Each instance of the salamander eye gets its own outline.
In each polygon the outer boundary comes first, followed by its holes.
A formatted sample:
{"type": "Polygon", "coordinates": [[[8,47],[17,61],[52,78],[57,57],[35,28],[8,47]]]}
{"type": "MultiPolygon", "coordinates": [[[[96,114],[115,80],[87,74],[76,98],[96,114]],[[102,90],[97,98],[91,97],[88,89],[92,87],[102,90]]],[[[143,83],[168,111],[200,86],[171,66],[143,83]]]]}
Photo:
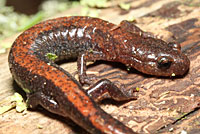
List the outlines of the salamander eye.
{"type": "Polygon", "coordinates": [[[157,62],[158,66],[158,68],[164,70],[170,68],[172,61],[167,57],[162,57],[160,58],[159,58],[157,62]]]}

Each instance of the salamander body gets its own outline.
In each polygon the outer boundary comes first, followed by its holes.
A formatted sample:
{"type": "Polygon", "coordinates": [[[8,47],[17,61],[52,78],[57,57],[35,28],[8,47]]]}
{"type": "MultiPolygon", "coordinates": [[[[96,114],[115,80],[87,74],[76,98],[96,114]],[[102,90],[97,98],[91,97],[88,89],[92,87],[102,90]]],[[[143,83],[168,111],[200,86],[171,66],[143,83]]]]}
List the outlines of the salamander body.
{"type": "Polygon", "coordinates": [[[105,98],[112,98],[118,101],[131,99],[135,97],[130,92],[128,93],[116,87],[113,83],[106,79],[101,80],[92,86],[87,90],[83,89],[80,83],[91,84],[91,79],[86,74],[86,62],[89,61],[103,60],[123,63],[147,74],[160,76],[183,75],[188,70],[190,62],[186,56],[181,51],[180,45],[173,43],[167,43],[159,39],[154,38],[148,35],[133,24],[127,21],[122,21],[118,26],[103,20],[97,18],[83,17],[76,16],[74,17],[65,17],[48,20],[40,23],[23,32],[15,41],[13,44],[9,54],[9,65],[12,75],[15,80],[27,94],[27,102],[29,107],[33,108],[40,105],[49,111],[64,117],[68,117],[92,134],[136,134],[132,130],[103,111],[96,103],[97,102],[105,98]],[[75,78],[56,64],[55,61],[71,58],[77,58],[79,79],[80,84],[75,78]],[[50,53],[59,57],[54,61],[47,56],[50,53]]]}

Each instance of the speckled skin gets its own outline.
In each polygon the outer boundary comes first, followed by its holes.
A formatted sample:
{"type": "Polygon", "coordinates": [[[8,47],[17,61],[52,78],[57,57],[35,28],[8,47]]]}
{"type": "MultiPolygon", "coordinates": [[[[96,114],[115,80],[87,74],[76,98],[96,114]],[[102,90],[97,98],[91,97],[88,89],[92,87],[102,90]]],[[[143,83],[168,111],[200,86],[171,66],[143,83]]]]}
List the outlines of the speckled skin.
{"type": "Polygon", "coordinates": [[[95,103],[105,98],[109,98],[110,97],[118,101],[133,98],[132,93],[126,93],[119,89],[107,79],[101,80],[92,86],[89,90],[85,91],[79,83],[66,71],[61,68],[46,56],[47,53],[57,54],[58,58],[57,60],[78,57],[78,66],[79,78],[81,83],[92,83],[85,73],[86,69],[86,61],[104,60],[111,61],[121,62],[138,70],[144,73],[161,76],[182,75],[189,69],[189,61],[187,57],[181,53],[179,45],[172,43],[167,44],[167,43],[161,40],[150,37],[137,27],[130,22],[124,21],[118,26],[100,19],[87,17],[66,17],[49,20],[40,23],[22,33],[14,42],[9,55],[9,66],[14,79],[24,90],[27,94],[28,104],[31,107],[35,107],[39,104],[51,112],[58,114],[62,116],[71,118],[75,122],[92,134],[136,134],[132,130],[106,113],[95,103]]]}

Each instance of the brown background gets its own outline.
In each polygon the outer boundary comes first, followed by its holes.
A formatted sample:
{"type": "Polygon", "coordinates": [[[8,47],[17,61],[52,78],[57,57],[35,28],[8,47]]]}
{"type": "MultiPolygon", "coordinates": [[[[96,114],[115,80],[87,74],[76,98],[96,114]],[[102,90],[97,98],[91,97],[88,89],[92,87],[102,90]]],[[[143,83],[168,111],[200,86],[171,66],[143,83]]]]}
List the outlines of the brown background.
{"type": "MultiPolygon", "coordinates": [[[[88,73],[95,73],[99,79],[102,78],[107,78],[125,85],[130,90],[137,86],[137,87],[141,88],[137,94],[139,99],[121,103],[120,104],[109,100],[103,102],[101,106],[104,110],[134,130],[140,133],[163,133],[167,134],[174,133],[178,134],[186,130],[188,134],[196,134],[200,133],[200,112],[199,108],[200,104],[200,0],[193,1],[179,0],[136,0],[131,3],[132,7],[129,11],[125,11],[116,6],[100,10],[100,15],[99,17],[114,23],[119,24],[119,22],[132,16],[136,17],[136,24],[144,30],[150,32],[167,41],[175,40],[181,44],[183,52],[188,55],[191,62],[190,71],[182,78],[170,79],[153,77],[142,74],[134,70],[127,71],[124,65],[106,62],[99,62],[89,66],[88,73]]],[[[52,114],[40,108],[40,109],[33,111],[29,111],[25,114],[17,113],[14,109],[0,116],[0,134],[54,134],[74,133],[79,134],[86,133],[85,131],[67,119],[65,120],[61,117],[52,114]]],[[[1,101],[14,93],[14,92],[20,88],[15,85],[9,71],[7,61],[8,52],[0,55],[0,101],[1,101]]],[[[61,65],[72,74],[75,70],[76,62],[61,65]]],[[[80,11],[80,7],[76,7],[57,16],[63,16],[72,13],[77,13],[80,11]]],[[[5,40],[5,42],[14,42],[15,36],[5,40]]]]}

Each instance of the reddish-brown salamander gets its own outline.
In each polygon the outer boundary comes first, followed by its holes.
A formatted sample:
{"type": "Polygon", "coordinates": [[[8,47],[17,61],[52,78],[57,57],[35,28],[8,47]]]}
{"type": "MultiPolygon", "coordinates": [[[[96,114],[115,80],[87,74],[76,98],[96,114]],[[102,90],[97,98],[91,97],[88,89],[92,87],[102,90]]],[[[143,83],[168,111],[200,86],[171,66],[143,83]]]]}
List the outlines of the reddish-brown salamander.
{"type": "Polygon", "coordinates": [[[71,118],[76,123],[92,134],[136,134],[132,130],[103,111],[96,103],[104,98],[112,98],[118,101],[123,100],[127,100],[135,97],[129,92],[125,92],[117,87],[107,79],[100,80],[86,91],[82,87],[69,73],[60,67],[46,55],[49,53],[59,56],[56,60],[78,57],[78,68],[79,78],[81,83],[91,83],[90,79],[86,76],[86,62],[89,61],[102,60],[120,62],[136,69],[144,73],[154,75],[161,76],[182,75],[188,70],[190,62],[186,56],[181,51],[181,46],[174,43],[167,43],[159,39],[153,38],[128,21],[122,21],[119,26],[97,18],[83,17],[75,17],[66,17],[53,19],[42,22],[32,27],[21,34],[14,42],[10,51],[9,58],[9,66],[14,79],[24,90],[27,94],[27,102],[30,108],[36,107],[39,104],[51,112],[55,113],[62,116],[71,118]]]}

